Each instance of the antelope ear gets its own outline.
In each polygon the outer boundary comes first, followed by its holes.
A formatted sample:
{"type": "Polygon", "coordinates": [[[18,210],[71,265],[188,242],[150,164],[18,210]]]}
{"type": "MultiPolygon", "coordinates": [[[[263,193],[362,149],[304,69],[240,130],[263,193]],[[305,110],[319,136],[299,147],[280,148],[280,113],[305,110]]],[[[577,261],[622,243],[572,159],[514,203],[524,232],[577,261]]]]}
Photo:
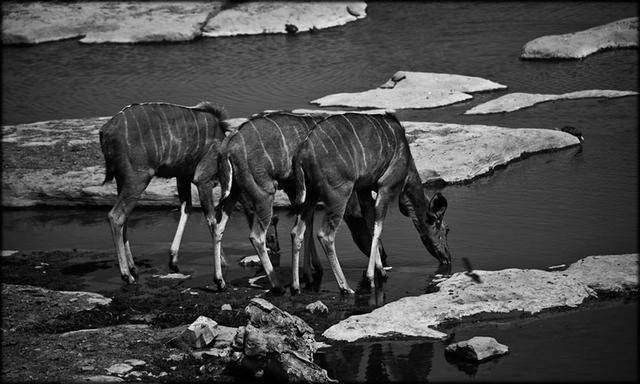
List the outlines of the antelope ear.
{"type": "Polygon", "coordinates": [[[438,192],[433,197],[430,201],[429,206],[430,210],[436,217],[441,222],[446,211],[448,204],[446,198],[442,194],[438,192]]]}

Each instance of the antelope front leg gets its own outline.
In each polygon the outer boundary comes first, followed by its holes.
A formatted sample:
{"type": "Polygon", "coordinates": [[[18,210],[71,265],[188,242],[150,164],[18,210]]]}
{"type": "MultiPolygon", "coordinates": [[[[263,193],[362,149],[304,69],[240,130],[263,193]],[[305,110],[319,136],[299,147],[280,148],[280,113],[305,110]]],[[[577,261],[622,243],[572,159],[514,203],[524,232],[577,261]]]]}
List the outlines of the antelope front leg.
{"type": "Polygon", "coordinates": [[[181,202],[179,224],[170,248],[170,254],[168,266],[173,272],[179,272],[179,269],[177,265],[179,249],[186,224],[189,216],[192,210],[191,187],[191,182],[189,179],[181,178],[177,178],[177,189],[179,198],[181,202]]]}
{"type": "Polygon", "coordinates": [[[386,214],[389,202],[389,197],[390,193],[385,189],[381,189],[376,197],[375,210],[374,226],[368,266],[366,274],[366,278],[369,280],[371,288],[375,288],[374,274],[376,269],[378,269],[383,277],[386,275],[381,261],[379,247],[379,239],[382,232],[383,224],[386,214]]]}
{"type": "MultiPolygon", "coordinates": [[[[315,208],[315,203],[310,204],[306,204],[301,213],[297,215],[295,224],[291,232],[292,244],[292,280],[291,291],[292,295],[300,293],[299,272],[299,261],[300,249],[304,246],[305,257],[304,261],[305,267],[305,273],[307,273],[307,268],[310,268],[311,258],[314,256],[311,254],[312,250],[308,247],[313,247],[312,237],[310,240],[311,233],[306,233],[307,224],[313,220],[313,211],[315,208]]],[[[312,232],[312,224],[308,230],[312,232]]]]}
{"type": "Polygon", "coordinates": [[[197,184],[202,209],[208,226],[210,231],[214,253],[214,281],[218,287],[219,290],[224,290],[226,286],[222,277],[222,268],[220,255],[215,252],[217,245],[217,234],[218,234],[213,196],[213,183],[205,182],[197,184]]]}
{"type": "Polygon", "coordinates": [[[225,289],[225,284],[222,273],[222,266],[226,263],[224,259],[221,243],[228,221],[235,205],[236,200],[234,195],[230,195],[219,203],[217,210],[218,214],[218,222],[216,228],[216,232],[214,248],[214,280],[220,289],[225,289]]]}
{"type": "Polygon", "coordinates": [[[266,237],[267,229],[271,221],[273,201],[273,195],[268,195],[263,199],[254,204],[255,210],[253,217],[253,222],[250,235],[250,239],[260,259],[265,272],[272,286],[272,292],[277,293],[282,293],[283,291],[268,255],[266,244],[266,237]]]}

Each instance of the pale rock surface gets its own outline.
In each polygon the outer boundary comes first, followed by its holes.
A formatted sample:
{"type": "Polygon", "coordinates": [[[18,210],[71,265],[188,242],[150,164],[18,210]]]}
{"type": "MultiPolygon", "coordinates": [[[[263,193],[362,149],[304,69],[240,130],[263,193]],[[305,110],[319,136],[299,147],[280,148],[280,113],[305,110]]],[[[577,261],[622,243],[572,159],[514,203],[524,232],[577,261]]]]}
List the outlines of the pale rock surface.
{"type": "Polygon", "coordinates": [[[257,266],[262,264],[258,255],[251,255],[243,258],[239,261],[239,264],[243,266],[257,266]]]}
{"type": "Polygon", "coordinates": [[[300,2],[278,1],[267,2],[251,1],[236,4],[219,12],[207,22],[203,29],[203,36],[210,37],[263,34],[272,33],[286,33],[285,24],[291,24],[297,27],[298,32],[327,28],[342,25],[366,16],[366,2],[300,2]]]}
{"type": "Polygon", "coordinates": [[[305,306],[305,310],[313,314],[314,313],[326,313],[328,312],[328,308],[325,304],[318,300],[305,306]]]}
{"type": "Polygon", "coordinates": [[[183,280],[190,279],[192,275],[187,275],[180,273],[169,273],[167,274],[156,274],[152,275],[152,277],[161,279],[178,280],[183,280]]]}
{"type": "Polygon", "coordinates": [[[85,381],[90,382],[104,383],[119,382],[124,382],[124,379],[121,378],[116,376],[104,375],[97,375],[93,376],[89,376],[84,378],[85,381]]]}
{"type": "Polygon", "coordinates": [[[40,2],[11,2],[3,6],[2,40],[3,44],[34,44],[65,39],[80,38],[81,43],[131,43],[169,41],[189,41],[202,35],[201,29],[210,17],[218,11],[222,2],[216,1],[172,2],[152,1],[104,2],[76,2],[72,3],[40,2]]]}
{"type": "Polygon", "coordinates": [[[560,100],[564,100],[588,98],[614,98],[637,95],[638,93],[634,91],[600,90],[584,90],[561,94],[542,94],[520,93],[510,93],[484,103],[478,105],[466,111],[465,114],[485,114],[506,112],[510,112],[529,107],[539,103],[560,100]]]}
{"type": "Polygon", "coordinates": [[[217,322],[205,316],[199,316],[194,322],[187,327],[179,337],[183,341],[189,346],[196,348],[202,348],[207,346],[214,341],[215,337],[217,334],[217,322]]]}
{"type": "Polygon", "coordinates": [[[483,78],[450,74],[421,72],[398,71],[386,82],[377,88],[362,92],[333,94],[312,101],[312,103],[322,106],[341,106],[363,108],[405,109],[416,108],[433,108],[447,105],[467,100],[473,97],[468,93],[501,89],[505,90],[506,86],[483,78]]]}
{"type": "Polygon", "coordinates": [[[368,337],[384,337],[402,335],[427,337],[441,339],[448,335],[435,329],[443,321],[460,320],[466,317],[483,313],[509,313],[514,311],[533,314],[549,308],[577,307],[589,298],[597,298],[598,292],[607,293],[638,289],[638,254],[590,256],[572,264],[567,270],[551,272],[533,269],[507,269],[496,271],[474,270],[483,283],[477,283],[463,272],[456,273],[446,280],[437,284],[439,291],[414,297],[405,297],[376,309],[370,313],[352,316],[327,329],[323,334],[327,339],[350,341],[368,337]]]}
{"type": "Polygon", "coordinates": [[[638,17],[632,17],[577,32],[558,35],[550,35],[537,38],[525,44],[520,57],[524,59],[581,59],[598,51],[606,49],[619,48],[638,47],[638,17]]]}
{"type": "Polygon", "coordinates": [[[448,123],[422,122],[406,122],[402,122],[410,144],[411,152],[423,182],[427,182],[440,179],[447,183],[458,183],[468,181],[487,173],[499,166],[504,165],[527,154],[562,148],[579,144],[579,139],[572,135],[561,131],[545,129],[525,128],[517,129],[480,125],[463,125],[448,123]]]}
{"type": "MultiPolygon", "coordinates": [[[[514,129],[477,125],[465,125],[425,122],[405,122],[404,126],[418,170],[424,182],[442,180],[447,183],[454,183],[468,181],[522,156],[536,152],[562,148],[580,143],[577,138],[565,132],[543,129],[514,129]]],[[[20,169],[4,168],[2,175],[2,207],[25,207],[38,205],[59,206],[112,206],[115,202],[117,183],[113,182],[102,185],[104,178],[104,161],[98,148],[93,165],[80,169],[61,171],[53,169],[20,169]]],[[[6,126],[2,126],[3,158],[12,151],[12,146],[39,145],[49,145],[54,142],[70,140],[87,140],[97,146],[99,129],[110,117],[61,120],[6,126]]],[[[139,206],[180,206],[174,179],[154,178],[140,198],[139,206]]],[[[287,207],[290,203],[284,191],[277,191],[274,203],[275,207],[287,207]]],[[[195,207],[200,205],[196,188],[192,185],[192,199],[195,207]]],[[[219,199],[219,187],[213,189],[215,202],[219,199]]]]}
{"type": "Polygon", "coordinates": [[[134,367],[130,365],[125,363],[118,363],[113,365],[106,369],[109,374],[114,375],[123,375],[132,370],[134,367]]]}
{"type": "Polygon", "coordinates": [[[448,345],[445,349],[445,353],[450,354],[463,359],[480,362],[488,359],[506,354],[509,352],[508,346],[499,343],[492,337],[477,336],[468,340],[462,341],[448,345]]]}

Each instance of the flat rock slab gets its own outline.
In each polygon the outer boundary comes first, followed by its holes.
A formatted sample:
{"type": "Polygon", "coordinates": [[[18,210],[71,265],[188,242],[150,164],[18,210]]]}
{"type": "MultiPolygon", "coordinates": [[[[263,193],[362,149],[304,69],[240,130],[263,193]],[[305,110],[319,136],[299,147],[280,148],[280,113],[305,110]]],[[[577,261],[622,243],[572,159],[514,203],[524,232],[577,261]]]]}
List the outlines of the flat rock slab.
{"type": "Polygon", "coordinates": [[[310,102],[324,107],[329,106],[341,106],[363,108],[410,109],[439,107],[467,100],[473,97],[468,93],[508,88],[506,86],[483,78],[450,74],[419,72],[398,71],[386,82],[377,88],[362,92],[332,94],[310,102]]]}
{"type": "Polygon", "coordinates": [[[203,28],[203,36],[212,37],[277,33],[287,33],[286,24],[294,25],[298,32],[327,28],[342,25],[366,16],[366,2],[294,2],[284,1],[262,2],[253,2],[241,2],[221,11],[209,20],[203,28]]]}
{"type": "Polygon", "coordinates": [[[577,307],[588,298],[595,298],[600,293],[611,293],[638,290],[638,254],[589,256],[571,265],[567,270],[551,272],[533,269],[507,269],[496,271],[474,271],[481,279],[482,283],[477,283],[469,276],[463,272],[454,274],[448,279],[438,284],[439,291],[414,297],[406,297],[378,308],[367,314],[352,316],[327,329],[323,334],[327,339],[352,341],[368,337],[384,337],[401,335],[427,337],[441,339],[448,335],[433,328],[446,321],[462,319],[469,316],[484,313],[507,313],[515,311],[533,314],[549,308],[577,307]]]}
{"type": "Polygon", "coordinates": [[[492,337],[477,336],[468,340],[462,341],[448,345],[445,349],[445,353],[462,359],[479,362],[483,361],[506,354],[509,352],[508,346],[499,343],[492,337]]]}
{"type": "Polygon", "coordinates": [[[423,183],[440,179],[447,183],[459,183],[471,180],[489,172],[495,168],[506,164],[527,154],[563,148],[579,144],[579,139],[568,133],[557,130],[526,128],[517,129],[480,125],[463,125],[447,123],[423,122],[402,122],[410,143],[410,148],[423,183]]]}
{"type": "MultiPolygon", "coordinates": [[[[2,127],[2,203],[3,207],[54,206],[111,206],[115,203],[116,189],[115,181],[104,185],[104,160],[99,145],[98,130],[110,117],[84,119],[58,120],[2,127]]],[[[423,122],[403,122],[418,170],[424,182],[441,181],[448,183],[457,183],[471,180],[523,155],[579,144],[579,140],[570,134],[559,131],[544,129],[514,129],[477,125],[465,125],[423,122]]],[[[140,206],[179,206],[175,180],[154,178],[139,200],[140,206]]],[[[275,206],[284,207],[290,204],[285,193],[279,190],[276,194],[275,206]]],[[[200,206],[197,191],[192,185],[192,199],[195,206],[200,206]]],[[[214,199],[219,199],[219,187],[214,189],[214,199]]]]}
{"type": "Polygon", "coordinates": [[[43,2],[11,2],[3,6],[2,44],[35,44],[66,39],[79,38],[81,43],[122,43],[190,41],[202,35],[202,29],[208,19],[220,9],[222,1],[169,2],[75,2],[71,3],[43,2]]]}
{"type": "Polygon", "coordinates": [[[550,35],[537,38],[525,44],[520,57],[523,59],[581,59],[603,49],[638,47],[638,17],[631,17],[603,25],[594,27],[583,31],[558,35],[550,35]]]}
{"type": "Polygon", "coordinates": [[[639,95],[634,91],[600,90],[584,90],[561,94],[542,94],[520,93],[510,93],[476,106],[466,111],[465,114],[488,114],[495,113],[510,112],[529,107],[540,103],[558,100],[566,100],[588,98],[614,98],[639,95]]]}

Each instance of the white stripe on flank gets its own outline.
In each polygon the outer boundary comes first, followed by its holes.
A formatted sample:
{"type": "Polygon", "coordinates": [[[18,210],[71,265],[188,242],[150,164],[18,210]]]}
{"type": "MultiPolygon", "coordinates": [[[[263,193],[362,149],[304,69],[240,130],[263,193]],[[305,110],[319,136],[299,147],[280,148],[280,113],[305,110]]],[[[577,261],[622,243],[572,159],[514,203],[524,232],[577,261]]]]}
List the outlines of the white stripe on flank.
{"type": "MultiPolygon", "coordinates": [[[[162,157],[165,157],[166,153],[165,148],[164,138],[165,139],[164,135],[164,131],[162,126],[161,121],[159,121],[158,128],[158,132],[160,135],[160,141],[162,157]]],[[[161,157],[160,161],[164,160],[161,157]]],[[[158,108],[162,108],[160,107],[158,106],[158,108]]]]}
{"type": "MultiPolygon", "coordinates": [[[[347,162],[346,161],[342,155],[340,150],[330,135],[323,130],[325,129],[316,129],[316,131],[320,131],[331,141],[333,145],[336,149],[336,152],[337,154],[346,166],[348,166],[347,162]]],[[[319,140],[323,146],[324,147],[322,140],[318,137],[319,140]]],[[[327,153],[329,153],[328,150],[327,153]]]]}
{"type": "Polygon", "coordinates": [[[394,139],[394,154],[397,148],[397,138],[395,132],[389,123],[387,122],[386,117],[383,117],[382,119],[389,128],[394,139]]]}
{"type": "Polygon", "coordinates": [[[350,121],[345,115],[341,115],[349,124],[360,146],[363,158],[365,169],[367,168],[366,153],[365,149],[353,125],[350,121]]]}
{"type": "Polygon", "coordinates": [[[128,133],[128,122],[125,114],[123,113],[124,122],[125,130],[125,140],[130,150],[130,145],[128,133]]]}
{"type": "Polygon", "coordinates": [[[162,161],[161,156],[159,156],[158,146],[156,142],[154,133],[153,132],[153,128],[147,112],[145,107],[144,109],[144,107],[140,109],[142,109],[144,113],[148,123],[149,134],[153,142],[155,152],[156,156],[154,159],[162,161]]]}
{"type": "Polygon", "coordinates": [[[243,135],[238,133],[238,135],[242,141],[244,153],[244,158],[245,164],[248,164],[248,159],[247,146],[245,141],[243,135]]]}
{"type": "Polygon", "coordinates": [[[197,147],[196,152],[198,152],[200,148],[201,142],[199,135],[200,135],[200,129],[199,125],[197,121],[197,118],[193,111],[194,110],[189,109],[189,111],[191,114],[194,120],[194,122],[196,126],[196,135],[197,147]]]}
{"type": "Polygon", "coordinates": [[[275,167],[272,160],[265,147],[260,135],[259,131],[252,121],[249,121],[251,126],[253,127],[256,132],[257,136],[258,139],[267,159],[271,165],[272,169],[272,171],[275,171],[275,167]]]}
{"type": "Polygon", "coordinates": [[[175,137],[173,133],[171,125],[170,125],[167,117],[162,108],[158,108],[162,116],[162,121],[164,121],[166,125],[166,128],[169,134],[169,146],[167,163],[170,165],[172,164],[173,160],[172,152],[173,148],[173,144],[175,139],[175,137]]]}
{"type": "Polygon", "coordinates": [[[231,189],[232,180],[233,176],[233,168],[229,158],[229,156],[225,156],[225,160],[227,164],[227,166],[229,170],[227,182],[227,185],[224,186],[224,190],[225,192],[223,196],[222,196],[220,200],[224,199],[229,196],[231,189]]]}
{"type": "MultiPolygon", "coordinates": [[[[344,140],[344,138],[339,130],[331,120],[330,125],[334,131],[336,136],[339,138],[346,151],[352,163],[352,167],[355,168],[355,159],[354,155],[351,151],[347,150],[347,144],[344,140]]],[[[353,151],[353,147],[349,144],[350,145],[348,146],[352,148],[353,151]]],[[[322,128],[324,132],[324,124],[322,128]]],[[[345,160],[345,165],[347,165],[346,161],[345,160]]],[[[329,122],[327,122],[328,126],[329,122]]]]}
{"type": "Polygon", "coordinates": [[[269,121],[273,123],[279,131],[282,139],[283,145],[285,149],[286,157],[283,159],[284,161],[283,169],[287,167],[287,163],[289,160],[289,151],[287,143],[283,133],[281,129],[277,123],[273,120],[265,116],[264,118],[269,121]]]}
{"type": "Polygon", "coordinates": [[[145,145],[144,138],[142,135],[139,124],[132,111],[131,114],[131,115],[135,122],[138,129],[138,131],[140,139],[140,144],[145,153],[145,157],[148,157],[148,152],[145,145]]]}
{"type": "Polygon", "coordinates": [[[363,114],[364,117],[368,120],[369,120],[372,125],[375,129],[376,134],[378,138],[379,146],[379,156],[382,156],[382,140],[381,136],[380,127],[376,122],[375,124],[375,119],[373,119],[369,116],[367,114],[363,114]]]}
{"type": "Polygon", "coordinates": [[[209,124],[207,118],[207,114],[205,113],[203,114],[202,114],[204,118],[205,122],[205,142],[205,146],[206,144],[208,149],[209,142],[208,144],[209,137],[208,130],[209,124]]]}

